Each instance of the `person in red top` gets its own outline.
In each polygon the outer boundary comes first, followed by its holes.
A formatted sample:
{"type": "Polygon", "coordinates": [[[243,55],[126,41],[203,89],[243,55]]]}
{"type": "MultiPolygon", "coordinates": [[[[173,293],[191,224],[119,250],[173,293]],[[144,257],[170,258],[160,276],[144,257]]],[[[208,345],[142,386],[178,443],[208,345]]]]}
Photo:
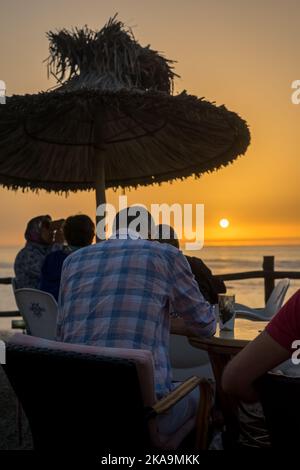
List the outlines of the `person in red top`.
{"type": "Polygon", "coordinates": [[[233,359],[226,367],[222,379],[222,387],[225,392],[236,396],[245,401],[254,402],[258,398],[254,387],[254,383],[259,377],[288,359],[295,352],[297,345],[293,344],[297,339],[300,344],[300,290],[298,290],[280,310],[277,314],[270,322],[265,329],[254,341],[250,343],[237,355],[233,359]]]}

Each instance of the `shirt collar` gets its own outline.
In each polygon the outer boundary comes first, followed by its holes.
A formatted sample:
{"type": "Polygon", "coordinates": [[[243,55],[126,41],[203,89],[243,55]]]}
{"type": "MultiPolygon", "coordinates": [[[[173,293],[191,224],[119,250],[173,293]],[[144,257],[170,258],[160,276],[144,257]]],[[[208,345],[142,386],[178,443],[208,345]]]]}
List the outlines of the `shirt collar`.
{"type": "Polygon", "coordinates": [[[141,239],[141,237],[139,233],[134,230],[126,228],[120,228],[120,229],[114,232],[110,238],[111,239],[121,239],[123,240],[127,239],[136,240],[141,239]]]}

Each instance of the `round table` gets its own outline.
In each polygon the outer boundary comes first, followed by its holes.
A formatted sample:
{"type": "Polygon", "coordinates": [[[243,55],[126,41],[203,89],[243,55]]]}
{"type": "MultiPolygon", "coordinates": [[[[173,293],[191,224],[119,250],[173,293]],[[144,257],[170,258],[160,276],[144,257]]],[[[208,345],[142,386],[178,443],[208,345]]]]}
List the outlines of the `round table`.
{"type": "Polygon", "coordinates": [[[268,322],[258,321],[254,321],[237,318],[235,321],[234,331],[220,331],[219,326],[217,328],[216,334],[211,338],[193,337],[189,336],[188,339],[191,345],[196,348],[207,351],[210,359],[215,378],[217,394],[221,410],[223,414],[230,442],[229,445],[235,446],[239,438],[241,431],[239,416],[239,402],[233,397],[227,394],[222,390],[221,383],[222,376],[224,369],[233,356],[240,352],[247,344],[255,339],[265,328],[268,322]]]}
{"type": "Polygon", "coordinates": [[[197,348],[207,351],[208,353],[213,352],[228,355],[232,355],[236,354],[244,348],[247,344],[255,339],[264,329],[269,322],[258,321],[254,321],[238,318],[235,321],[234,331],[220,331],[218,324],[217,329],[215,336],[209,338],[189,337],[190,344],[197,348]]]}

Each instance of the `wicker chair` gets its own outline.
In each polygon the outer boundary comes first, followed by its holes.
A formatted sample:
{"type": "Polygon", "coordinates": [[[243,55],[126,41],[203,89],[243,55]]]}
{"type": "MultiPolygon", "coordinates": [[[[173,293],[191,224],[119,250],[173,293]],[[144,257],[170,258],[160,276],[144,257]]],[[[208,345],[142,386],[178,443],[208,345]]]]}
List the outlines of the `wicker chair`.
{"type": "Polygon", "coordinates": [[[207,447],[208,424],[212,401],[211,385],[206,381],[193,376],[160,401],[156,401],[154,389],[154,372],[152,354],[148,351],[111,348],[101,348],[57,342],[20,334],[16,334],[7,342],[5,372],[27,416],[32,432],[35,450],[52,449],[73,449],[98,451],[144,450],[153,448],[167,450],[177,449],[196,428],[196,449],[202,449],[207,447]],[[159,433],[156,417],[168,410],[189,392],[197,386],[201,388],[201,399],[197,415],[189,419],[175,434],[164,436],[159,433]]]}

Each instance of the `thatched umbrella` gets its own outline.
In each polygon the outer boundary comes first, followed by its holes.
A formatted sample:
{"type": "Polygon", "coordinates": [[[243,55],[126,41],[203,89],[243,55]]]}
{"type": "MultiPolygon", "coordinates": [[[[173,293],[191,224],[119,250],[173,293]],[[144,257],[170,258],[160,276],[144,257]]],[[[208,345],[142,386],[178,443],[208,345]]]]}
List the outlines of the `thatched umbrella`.
{"type": "Polygon", "coordinates": [[[11,189],[26,189],[62,192],[96,189],[97,204],[105,202],[105,188],[134,187],[167,181],[192,175],[199,176],[204,172],[214,170],[231,162],[246,151],[250,141],[250,135],[246,122],[233,112],[185,92],[173,96],[173,82],[176,75],[173,69],[173,63],[149,47],[142,47],[135,39],[131,31],[114,17],[99,31],[92,31],[86,27],[69,31],[49,32],[50,54],[48,61],[48,72],[56,77],[58,86],[52,90],[35,94],[7,98],[7,104],[0,107],[0,184],[11,189]]]}

